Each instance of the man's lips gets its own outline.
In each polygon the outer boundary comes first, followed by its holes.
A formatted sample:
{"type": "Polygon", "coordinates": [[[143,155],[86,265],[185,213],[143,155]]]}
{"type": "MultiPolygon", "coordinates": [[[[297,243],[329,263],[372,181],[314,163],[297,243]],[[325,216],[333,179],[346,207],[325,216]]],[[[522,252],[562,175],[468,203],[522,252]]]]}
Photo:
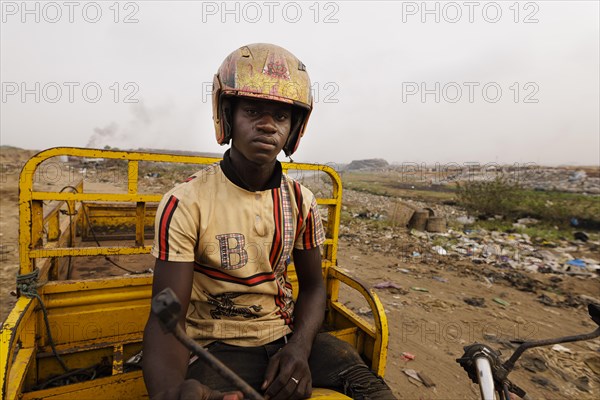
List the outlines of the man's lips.
{"type": "Polygon", "coordinates": [[[260,145],[270,146],[271,147],[275,147],[277,146],[277,142],[268,138],[258,138],[253,141],[254,142],[260,145]]]}

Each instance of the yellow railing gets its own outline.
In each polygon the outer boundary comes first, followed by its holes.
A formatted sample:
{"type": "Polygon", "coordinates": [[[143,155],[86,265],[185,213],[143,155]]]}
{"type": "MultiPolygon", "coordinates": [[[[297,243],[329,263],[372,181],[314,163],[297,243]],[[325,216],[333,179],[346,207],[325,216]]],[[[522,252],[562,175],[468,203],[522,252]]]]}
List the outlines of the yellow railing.
{"type": "MultiPolygon", "coordinates": [[[[212,164],[220,159],[205,157],[148,153],[61,147],[44,150],[35,155],[26,163],[21,172],[19,200],[20,216],[19,242],[20,274],[33,272],[35,259],[56,257],[106,255],[128,255],[149,253],[151,247],[144,244],[143,234],[144,228],[143,220],[146,202],[159,202],[163,194],[141,194],[138,189],[139,161],[193,164],[212,164]],[[43,201],[64,201],[70,204],[85,202],[121,202],[136,203],[136,242],[134,246],[104,247],[48,247],[43,245],[44,221],[43,201]],[[34,179],[38,168],[45,160],[60,156],[124,160],[127,164],[127,193],[85,193],[85,187],[76,192],[57,192],[34,190],[34,179]]],[[[318,198],[316,203],[328,207],[324,256],[329,265],[335,265],[337,253],[337,242],[341,205],[341,180],[336,171],[329,166],[297,163],[282,163],[285,170],[323,171],[330,177],[332,185],[332,197],[318,198]]],[[[48,230],[48,235],[53,235],[55,230],[48,230]]],[[[42,276],[48,271],[42,271],[42,276]]]]}

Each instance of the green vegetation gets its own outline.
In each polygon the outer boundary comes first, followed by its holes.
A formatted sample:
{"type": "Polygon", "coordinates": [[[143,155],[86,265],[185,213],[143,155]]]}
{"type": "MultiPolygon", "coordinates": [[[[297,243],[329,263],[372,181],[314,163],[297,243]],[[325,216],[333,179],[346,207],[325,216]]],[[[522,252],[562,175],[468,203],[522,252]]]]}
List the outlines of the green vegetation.
{"type": "MultiPolygon", "coordinates": [[[[344,188],[387,197],[418,200],[429,203],[455,202],[459,206],[463,207],[473,216],[499,217],[490,219],[483,218],[476,223],[475,228],[507,232],[525,233],[531,237],[551,241],[573,238],[573,232],[584,229],[593,241],[598,239],[600,228],[600,196],[552,191],[538,191],[524,188],[501,177],[491,180],[472,182],[465,182],[452,186],[419,186],[415,183],[402,182],[401,177],[393,171],[379,172],[360,172],[343,172],[342,177],[344,188]],[[537,224],[516,228],[512,225],[518,218],[529,217],[540,220],[537,224]],[[576,218],[581,224],[575,228],[569,225],[572,218],[576,218]]],[[[462,225],[454,226],[452,221],[448,221],[448,227],[461,230],[462,225]]]]}
{"type": "Polygon", "coordinates": [[[392,171],[386,171],[386,173],[376,172],[343,172],[342,177],[344,188],[368,193],[376,195],[398,198],[411,199],[428,202],[434,202],[438,203],[447,200],[452,200],[454,197],[454,189],[440,186],[419,186],[409,182],[402,182],[400,174],[392,171]]]}
{"type": "Polygon", "coordinates": [[[458,203],[473,215],[501,215],[510,220],[525,217],[531,217],[541,220],[542,224],[550,227],[557,226],[564,229],[568,227],[571,219],[575,217],[583,228],[600,230],[600,197],[580,194],[548,191],[536,191],[523,188],[517,184],[509,182],[500,177],[492,181],[469,182],[458,185],[456,195],[458,203]]]}

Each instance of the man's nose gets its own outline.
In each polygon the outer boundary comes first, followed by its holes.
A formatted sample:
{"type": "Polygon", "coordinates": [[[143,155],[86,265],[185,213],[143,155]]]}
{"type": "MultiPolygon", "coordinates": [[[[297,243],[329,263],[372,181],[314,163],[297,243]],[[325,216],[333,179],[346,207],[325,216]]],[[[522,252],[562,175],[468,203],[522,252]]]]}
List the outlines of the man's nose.
{"type": "Polygon", "coordinates": [[[271,114],[272,113],[262,113],[261,117],[260,118],[257,123],[256,128],[267,133],[273,133],[277,132],[277,126],[275,122],[275,120],[271,114]]]}

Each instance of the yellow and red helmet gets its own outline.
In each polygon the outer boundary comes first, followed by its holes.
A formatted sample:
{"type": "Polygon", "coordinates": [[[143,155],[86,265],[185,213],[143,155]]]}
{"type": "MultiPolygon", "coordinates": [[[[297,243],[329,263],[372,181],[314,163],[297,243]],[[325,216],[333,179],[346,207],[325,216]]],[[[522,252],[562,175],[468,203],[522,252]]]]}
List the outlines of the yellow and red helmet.
{"type": "Polygon", "coordinates": [[[231,136],[231,122],[227,114],[223,109],[223,98],[230,96],[239,96],[271,100],[294,105],[294,117],[288,139],[283,149],[287,157],[294,153],[305,130],[313,105],[310,80],[304,64],[290,52],[285,49],[275,45],[263,43],[245,45],[231,53],[224,61],[214,77],[212,92],[213,119],[215,127],[217,143],[222,144],[229,143],[231,136]]]}

